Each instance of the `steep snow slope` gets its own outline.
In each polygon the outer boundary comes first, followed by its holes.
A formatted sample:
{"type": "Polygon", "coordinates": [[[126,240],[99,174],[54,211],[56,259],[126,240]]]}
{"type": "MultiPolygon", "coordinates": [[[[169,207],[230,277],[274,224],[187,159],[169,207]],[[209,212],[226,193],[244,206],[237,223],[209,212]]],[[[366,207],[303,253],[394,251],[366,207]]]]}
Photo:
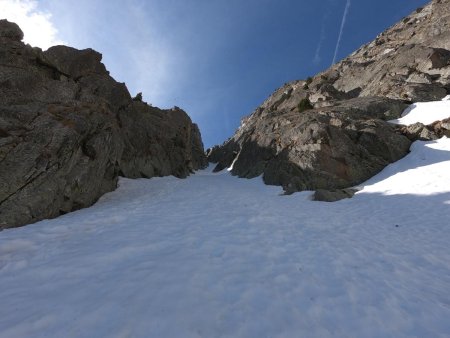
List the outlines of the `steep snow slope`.
{"type": "Polygon", "coordinates": [[[450,330],[450,139],[444,138],[434,142],[415,142],[408,156],[390,166],[362,186],[353,199],[333,203],[311,202],[309,191],[283,197],[280,187],[265,186],[260,179],[246,180],[233,177],[226,171],[214,175],[209,168],[183,181],[174,177],[132,180],[121,179],[119,189],[106,195],[93,207],[25,227],[0,232],[0,337],[339,337],[449,337],[450,330]]]}

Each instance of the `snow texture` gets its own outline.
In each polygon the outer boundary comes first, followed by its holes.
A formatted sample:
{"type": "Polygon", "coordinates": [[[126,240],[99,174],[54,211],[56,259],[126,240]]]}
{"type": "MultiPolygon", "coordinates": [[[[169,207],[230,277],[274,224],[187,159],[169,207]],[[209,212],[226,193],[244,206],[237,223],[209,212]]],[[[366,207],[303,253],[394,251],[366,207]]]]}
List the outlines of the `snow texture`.
{"type": "Polygon", "coordinates": [[[442,120],[449,117],[450,113],[450,95],[442,99],[442,101],[425,102],[421,102],[413,104],[403,112],[402,117],[398,119],[389,121],[390,122],[396,124],[410,125],[417,122],[421,122],[422,124],[427,125],[432,123],[436,121],[442,120]]]}
{"type": "Polygon", "coordinates": [[[121,179],[117,190],[104,196],[93,207],[24,227],[0,231],[0,337],[373,337],[450,337],[450,139],[444,138],[437,141],[414,143],[409,155],[388,167],[363,185],[354,198],[332,203],[311,201],[311,191],[284,196],[279,187],[265,186],[260,178],[249,180],[232,177],[229,172],[212,173],[211,167],[183,180],[172,177],[133,180],[121,179]]]}

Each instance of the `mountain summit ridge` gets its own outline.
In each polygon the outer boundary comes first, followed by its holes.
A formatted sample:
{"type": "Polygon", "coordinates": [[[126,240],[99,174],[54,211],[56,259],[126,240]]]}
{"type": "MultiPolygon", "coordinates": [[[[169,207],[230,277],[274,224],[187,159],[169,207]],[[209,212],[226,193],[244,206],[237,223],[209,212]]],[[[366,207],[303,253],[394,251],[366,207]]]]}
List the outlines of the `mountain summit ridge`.
{"type": "Polygon", "coordinates": [[[250,178],[262,175],[265,183],[283,186],[287,193],[305,190],[346,188],[363,182],[377,173],[387,165],[399,159],[408,153],[411,140],[386,121],[398,118],[407,106],[414,102],[440,100],[450,92],[450,0],[434,0],[424,7],[419,9],[379,35],[375,40],[363,46],[341,61],[313,77],[288,83],[277,90],[249,116],[242,119],[241,125],[234,135],[222,145],[208,150],[208,157],[211,162],[217,163],[216,170],[227,168],[240,177],[250,178]]]}

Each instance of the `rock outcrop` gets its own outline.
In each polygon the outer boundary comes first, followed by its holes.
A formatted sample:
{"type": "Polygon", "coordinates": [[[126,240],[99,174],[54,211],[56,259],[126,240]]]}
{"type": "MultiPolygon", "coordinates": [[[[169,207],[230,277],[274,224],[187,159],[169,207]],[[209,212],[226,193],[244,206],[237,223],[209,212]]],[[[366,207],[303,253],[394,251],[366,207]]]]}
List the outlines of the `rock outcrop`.
{"type": "Polygon", "coordinates": [[[178,108],[162,110],[132,99],[125,85],[114,80],[101,62],[102,55],[91,49],[79,50],[65,46],[56,46],[45,51],[22,44],[23,33],[17,25],[0,19],[0,229],[28,224],[42,219],[55,217],[74,210],[92,205],[101,195],[115,189],[119,175],[132,178],[171,175],[184,177],[207,164],[199,131],[184,111],[178,108]]]}
{"type": "Polygon", "coordinates": [[[412,141],[416,141],[418,140],[425,141],[429,141],[438,139],[442,137],[450,137],[450,118],[440,121],[436,121],[428,125],[425,125],[419,122],[408,126],[404,126],[400,125],[397,127],[399,131],[407,137],[412,141]]]}
{"type": "Polygon", "coordinates": [[[377,173],[388,164],[406,155],[414,138],[386,121],[400,117],[403,110],[412,102],[438,100],[447,95],[450,89],[450,0],[434,0],[430,4],[407,17],[380,35],[372,42],[362,47],[348,57],[329,69],[311,78],[286,84],[273,94],[248,117],[244,118],[236,134],[223,144],[207,151],[208,159],[217,164],[215,171],[229,167],[234,175],[250,178],[262,175],[266,184],[282,185],[287,193],[303,190],[333,190],[345,188],[361,183],[377,173]]]}

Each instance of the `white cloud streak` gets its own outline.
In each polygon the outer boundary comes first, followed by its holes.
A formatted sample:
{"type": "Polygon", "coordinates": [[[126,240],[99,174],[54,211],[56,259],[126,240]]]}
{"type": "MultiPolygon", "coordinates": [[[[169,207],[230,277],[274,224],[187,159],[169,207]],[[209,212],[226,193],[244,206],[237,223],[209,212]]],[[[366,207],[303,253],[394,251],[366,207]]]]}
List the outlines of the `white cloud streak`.
{"type": "Polygon", "coordinates": [[[326,37],[326,32],[327,22],[330,15],[330,3],[331,1],[329,0],[327,4],[327,8],[324,15],[323,16],[321,24],[321,30],[319,39],[315,52],[313,60],[313,63],[317,65],[318,64],[320,63],[322,59],[320,55],[322,50],[322,47],[326,37]]]}
{"type": "Polygon", "coordinates": [[[54,45],[63,44],[65,43],[58,38],[58,32],[51,20],[51,14],[38,9],[38,1],[34,0],[0,0],[0,19],[6,19],[9,21],[17,23],[24,33],[24,42],[41,48],[46,49],[54,45]]]}
{"type": "Polygon", "coordinates": [[[344,28],[347,18],[350,8],[351,4],[351,0],[347,0],[344,12],[341,23],[339,34],[333,58],[332,65],[335,64],[337,56],[338,51],[340,46],[344,28]]]}
{"type": "Polygon", "coordinates": [[[313,60],[313,61],[315,64],[319,64],[321,60],[320,54],[324,40],[325,40],[325,24],[322,24],[320,37],[319,40],[315,53],[313,60]]]}

